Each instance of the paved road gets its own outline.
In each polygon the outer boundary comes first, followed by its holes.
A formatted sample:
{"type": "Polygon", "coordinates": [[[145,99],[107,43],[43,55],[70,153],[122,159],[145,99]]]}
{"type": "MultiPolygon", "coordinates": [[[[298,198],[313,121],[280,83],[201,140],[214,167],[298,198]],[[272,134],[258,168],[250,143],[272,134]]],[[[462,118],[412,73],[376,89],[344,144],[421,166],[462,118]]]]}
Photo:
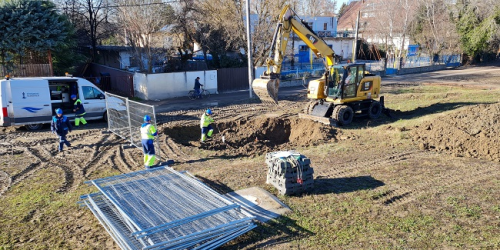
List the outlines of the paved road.
{"type": "MultiPolygon", "coordinates": [[[[174,111],[178,110],[201,109],[228,105],[236,103],[250,103],[255,102],[255,99],[250,99],[249,90],[228,93],[212,94],[210,98],[199,100],[189,100],[187,96],[185,97],[175,98],[159,101],[143,101],[148,104],[154,105],[157,113],[174,111]]],[[[389,84],[398,84],[408,82],[441,82],[440,78],[464,75],[479,75],[489,73],[498,74],[500,77],[500,62],[498,65],[471,67],[463,67],[456,69],[445,70],[430,72],[415,74],[387,76],[382,78],[382,85],[389,84]]],[[[299,87],[294,87],[280,88],[279,97],[281,100],[287,96],[299,94],[306,95],[306,90],[301,86],[299,87]]],[[[448,80],[444,82],[451,82],[448,80]]]]}

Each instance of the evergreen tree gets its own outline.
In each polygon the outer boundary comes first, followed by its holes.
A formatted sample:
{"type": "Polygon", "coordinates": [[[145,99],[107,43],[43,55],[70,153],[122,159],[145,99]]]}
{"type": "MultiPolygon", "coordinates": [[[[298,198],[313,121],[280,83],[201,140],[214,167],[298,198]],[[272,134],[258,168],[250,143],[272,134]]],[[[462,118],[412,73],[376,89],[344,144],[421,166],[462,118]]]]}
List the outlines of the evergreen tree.
{"type": "Polygon", "coordinates": [[[65,18],[57,13],[55,6],[51,1],[45,1],[16,0],[18,1],[5,2],[0,8],[0,38],[0,51],[1,63],[5,65],[12,63],[13,58],[17,57],[21,58],[29,51],[46,53],[48,51],[56,51],[62,48],[67,48],[69,44],[68,38],[71,33],[71,28],[65,18]]]}

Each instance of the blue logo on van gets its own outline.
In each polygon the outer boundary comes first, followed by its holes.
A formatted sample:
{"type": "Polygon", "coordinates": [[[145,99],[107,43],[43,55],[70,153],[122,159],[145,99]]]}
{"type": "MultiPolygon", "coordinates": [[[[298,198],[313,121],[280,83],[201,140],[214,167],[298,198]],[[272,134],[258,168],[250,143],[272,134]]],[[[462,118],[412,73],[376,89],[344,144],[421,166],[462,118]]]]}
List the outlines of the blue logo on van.
{"type": "Polygon", "coordinates": [[[43,108],[26,107],[21,108],[24,109],[29,112],[34,113],[35,113],[43,108]]]}

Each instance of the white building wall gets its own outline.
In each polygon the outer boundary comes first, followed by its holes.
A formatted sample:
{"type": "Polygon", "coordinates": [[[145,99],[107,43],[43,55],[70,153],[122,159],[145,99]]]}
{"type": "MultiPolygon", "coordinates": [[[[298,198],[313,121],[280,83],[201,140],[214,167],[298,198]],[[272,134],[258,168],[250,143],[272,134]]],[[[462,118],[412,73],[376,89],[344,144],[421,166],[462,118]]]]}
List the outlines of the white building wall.
{"type": "Polygon", "coordinates": [[[127,51],[121,51],[119,52],[120,60],[120,69],[127,69],[125,68],[130,67],[130,61],[131,53],[127,51]]]}
{"type": "Polygon", "coordinates": [[[217,94],[217,70],[212,70],[208,71],[200,71],[182,72],[170,73],[152,74],[134,73],[134,84],[135,96],[145,100],[160,100],[177,97],[187,97],[188,92],[193,89],[196,77],[200,77],[200,83],[212,94],[217,94]]]}
{"type": "MultiPolygon", "coordinates": [[[[324,40],[327,44],[332,46],[332,48],[337,55],[341,55],[343,59],[347,60],[352,58],[352,54],[354,38],[348,39],[338,39],[338,38],[334,40],[324,40]]],[[[300,40],[295,40],[294,54],[297,54],[299,51],[299,46],[307,46],[304,42],[300,40]]]]}
{"type": "Polygon", "coordinates": [[[319,34],[320,32],[325,31],[331,32],[331,36],[335,36],[337,29],[337,18],[335,17],[304,17],[306,18],[302,18],[308,23],[312,23],[312,27],[311,27],[313,31],[319,34]],[[326,22],[327,26],[326,30],[325,29],[324,25],[326,22]]]}

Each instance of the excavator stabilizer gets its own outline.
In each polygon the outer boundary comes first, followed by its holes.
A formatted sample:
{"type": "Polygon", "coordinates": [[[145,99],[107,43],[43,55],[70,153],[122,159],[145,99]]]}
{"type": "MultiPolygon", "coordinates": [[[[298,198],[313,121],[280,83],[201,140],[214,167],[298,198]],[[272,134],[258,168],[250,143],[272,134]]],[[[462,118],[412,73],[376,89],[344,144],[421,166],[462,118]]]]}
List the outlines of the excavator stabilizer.
{"type": "Polygon", "coordinates": [[[279,84],[280,82],[278,78],[276,79],[270,79],[256,78],[252,83],[252,88],[254,92],[259,98],[262,102],[267,103],[273,103],[277,104],[278,102],[278,96],[279,84]]]}

